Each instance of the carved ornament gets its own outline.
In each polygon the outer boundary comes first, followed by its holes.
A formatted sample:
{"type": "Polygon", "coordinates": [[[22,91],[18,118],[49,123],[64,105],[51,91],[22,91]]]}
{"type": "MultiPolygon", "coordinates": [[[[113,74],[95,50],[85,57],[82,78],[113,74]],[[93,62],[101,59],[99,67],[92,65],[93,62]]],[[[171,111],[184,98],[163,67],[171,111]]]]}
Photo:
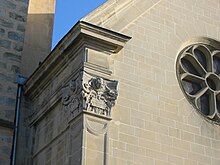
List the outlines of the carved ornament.
{"type": "Polygon", "coordinates": [[[82,82],[79,77],[71,81],[70,82],[67,86],[63,88],[62,93],[63,91],[62,102],[65,111],[70,112],[70,114],[74,117],[82,111],[94,114],[96,115],[110,118],[111,116],[111,110],[114,105],[116,100],[118,96],[118,92],[117,89],[118,83],[117,81],[107,80],[100,77],[88,75],[89,74],[84,74],[82,82]]]}

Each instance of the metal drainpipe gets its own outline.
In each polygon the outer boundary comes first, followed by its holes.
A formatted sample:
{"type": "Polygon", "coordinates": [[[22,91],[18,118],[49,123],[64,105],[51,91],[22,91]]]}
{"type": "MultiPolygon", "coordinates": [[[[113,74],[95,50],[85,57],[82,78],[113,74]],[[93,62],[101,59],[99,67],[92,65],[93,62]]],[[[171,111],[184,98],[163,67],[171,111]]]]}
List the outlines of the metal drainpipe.
{"type": "Polygon", "coordinates": [[[17,92],[16,103],[15,112],[14,125],[15,123],[14,129],[13,142],[11,156],[11,165],[15,165],[16,156],[17,144],[18,131],[19,117],[20,110],[21,96],[22,88],[25,83],[27,79],[27,78],[24,77],[20,75],[18,75],[16,81],[17,85],[18,84],[17,92]]]}

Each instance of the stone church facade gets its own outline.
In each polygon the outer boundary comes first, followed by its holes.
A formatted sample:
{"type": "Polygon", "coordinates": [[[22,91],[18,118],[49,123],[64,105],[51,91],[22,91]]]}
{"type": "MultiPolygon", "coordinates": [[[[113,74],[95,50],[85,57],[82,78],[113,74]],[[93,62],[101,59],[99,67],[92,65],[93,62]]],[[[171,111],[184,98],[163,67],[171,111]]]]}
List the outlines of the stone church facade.
{"type": "MultiPolygon", "coordinates": [[[[28,25],[28,14],[27,19],[25,36],[23,42],[24,48],[19,55],[21,59],[21,73],[28,78],[22,88],[18,135],[15,162],[19,165],[107,165],[219,165],[220,141],[220,77],[220,28],[220,1],[216,0],[208,2],[204,0],[154,0],[150,1],[136,0],[109,0],[104,4],[78,22],[64,37],[46,58],[46,51],[49,46],[48,41],[49,35],[43,35],[43,40],[48,44],[43,48],[35,49],[36,42],[25,43],[25,40],[32,41],[36,36],[30,39],[32,22],[28,25]],[[26,64],[29,60],[26,53],[39,52],[39,57],[33,53],[33,68],[26,64]],[[42,61],[38,67],[38,61],[42,61]]],[[[2,165],[8,164],[9,160],[10,147],[14,129],[13,122],[3,115],[1,108],[0,134],[1,138],[0,149],[0,160],[2,165]]],[[[4,39],[14,44],[18,41],[11,41],[8,29],[2,28],[3,37],[7,34],[9,39],[4,39]]],[[[2,66],[6,65],[5,57],[6,48],[1,48],[2,66]]],[[[7,102],[12,107],[16,102],[16,94],[14,94],[14,103],[9,103],[3,98],[0,103],[5,107],[7,102]]],[[[10,60],[4,71],[9,75],[8,64],[13,65],[10,60]]],[[[52,20],[53,12],[49,12],[52,20]]],[[[4,45],[0,39],[0,46],[4,45]]],[[[4,78],[4,85],[8,84],[4,78]]],[[[2,95],[9,96],[2,91],[2,95]]],[[[12,45],[7,49],[13,49],[12,45]]],[[[20,1],[25,5],[24,1],[20,1]]]]}

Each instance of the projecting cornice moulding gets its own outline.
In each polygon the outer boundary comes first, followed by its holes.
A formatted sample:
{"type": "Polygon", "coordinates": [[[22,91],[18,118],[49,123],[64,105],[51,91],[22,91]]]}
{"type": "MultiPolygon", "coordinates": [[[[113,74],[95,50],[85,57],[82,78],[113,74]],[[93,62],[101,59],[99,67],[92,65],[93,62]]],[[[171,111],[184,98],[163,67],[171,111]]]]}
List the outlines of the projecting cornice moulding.
{"type": "Polygon", "coordinates": [[[83,21],[80,21],[69,31],[48,56],[40,65],[36,70],[30,77],[26,83],[25,94],[32,98],[38,95],[39,92],[47,86],[48,82],[61,72],[72,60],[78,56],[81,56],[79,62],[78,60],[79,68],[85,67],[96,70],[100,71],[106,74],[111,74],[107,65],[108,57],[112,54],[118,53],[124,46],[127,41],[131,39],[131,37],[97,26],[83,21]],[[94,60],[96,59],[100,59],[100,61],[94,60]]]}
{"type": "Polygon", "coordinates": [[[62,100],[63,102],[64,109],[68,109],[64,112],[70,112],[73,118],[82,112],[108,119],[111,119],[111,110],[117,97],[117,81],[111,79],[110,60],[112,54],[116,54],[123,48],[125,44],[131,37],[106,29],[81,21],[76,24],[70,31],[58,44],[54,49],[27,81],[25,85],[25,96],[34,101],[34,104],[32,108],[32,113],[30,117],[31,124],[33,124],[40,120],[55,104],[62,100]],[[71,92],[70,86],[73,86],[76,77],[81,80],[75,82],[80,86],[80,90],[85,94],[82,98],[76,98],[80,96],[78,93],[71,92]],[[90,75],[89,78],[85,75],[90,75]],[[67,90],[67,93],[63,92],[67,90]]]}

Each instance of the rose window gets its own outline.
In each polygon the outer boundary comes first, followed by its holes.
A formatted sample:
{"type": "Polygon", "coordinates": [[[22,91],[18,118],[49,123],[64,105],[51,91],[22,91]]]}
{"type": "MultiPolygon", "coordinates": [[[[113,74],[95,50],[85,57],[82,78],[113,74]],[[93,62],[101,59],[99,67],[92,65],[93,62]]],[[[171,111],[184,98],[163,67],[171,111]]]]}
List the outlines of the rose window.
{"type": "Polygon", "coordinates": [[[186,47],[179,55],[177,61],[177,75],[179,83],[186,97],[191,104],[195,107],[197,111],[205,117],[212,121],[216,123],[220,123],[220,51],[213,47],[209,45],[205,44],[196,44],[186,47]]]}

